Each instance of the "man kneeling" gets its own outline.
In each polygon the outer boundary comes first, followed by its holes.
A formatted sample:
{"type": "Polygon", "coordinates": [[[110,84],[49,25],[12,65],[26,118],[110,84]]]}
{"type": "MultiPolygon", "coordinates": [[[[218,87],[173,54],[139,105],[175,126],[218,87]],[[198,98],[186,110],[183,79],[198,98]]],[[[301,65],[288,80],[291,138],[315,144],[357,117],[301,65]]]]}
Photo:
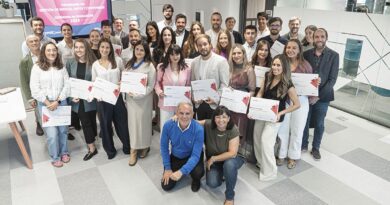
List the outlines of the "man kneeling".
{"type": "Polygon", "coordinates": [[[178,118],[177,122],[170,120],[165,123],[162,129],[160,147],[164,169],[161,185],[164,191],[169,191],[174,187],[177,181],[181,179],[182,176],[190,174],[192,178],[192,183],[191,187],[192,191],[197,192],[200,187],[200,180],[204,174],[203,152],[202,150],[204,139],[204,128],[193,119],[193,107],[191,103],[182,102],[177,107],[176,114],[178,118]],[[171,154],[169,151],[169,146],[171,146],[171,154]]]}

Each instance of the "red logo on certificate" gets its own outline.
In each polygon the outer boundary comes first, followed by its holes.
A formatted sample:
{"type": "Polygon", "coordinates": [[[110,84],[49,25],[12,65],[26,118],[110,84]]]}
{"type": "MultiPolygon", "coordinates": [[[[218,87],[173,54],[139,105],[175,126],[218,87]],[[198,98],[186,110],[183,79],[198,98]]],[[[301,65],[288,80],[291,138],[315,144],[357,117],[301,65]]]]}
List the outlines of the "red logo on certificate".
{"type": "Polygon", "coordinates": [[[140,81],[141,84],[146,87],[147,81],[147,79],[146,78],[142,78],[140,81]]]}
{"type": "Polygon", "coordinates": [[[278,112],[278,105],[273,105],[271,108],[271,109],[276,115],[278,112]]]}
{"type": "Polygon", "coordinates": [[[214,83],[212,83],[211,86],[212,89],[216,91],[217,91],[216,84],[214,83]]]}
{"type": "Polygon", "coordinates": [[[318,88],[318,78],[314,79],[313,80],[312,78],[311,83],[314,87],[318,88]]]}
{"type": "Polygon", "coordinates": [[[89,86],[88,89],[89,92],[93,91],[92,90],[92,86],[89,86]]]}
{"type": "Polygon", "coordinates": [[[245,105],[248,105],[249,101],[249,97],[247,96],[243,98],[242,101],[245,105]]]}
{"type": "Polygon", "coordinates": [[[189,99],[191,99],[191,92],[189,91],[187,91],[183,94],[189,99]]]}
{"type": "Polygon", "coordinates": [[[43,114],[42,117],[43,122],[45,122],[45,123],[49,121],[49,117],[47,115],[43,114]]]}
{"type": "Polygon", "coordinates": [[[120,92],[118,89],[115,89],[113,92],[116,97],[118,97],[120,92]]]}

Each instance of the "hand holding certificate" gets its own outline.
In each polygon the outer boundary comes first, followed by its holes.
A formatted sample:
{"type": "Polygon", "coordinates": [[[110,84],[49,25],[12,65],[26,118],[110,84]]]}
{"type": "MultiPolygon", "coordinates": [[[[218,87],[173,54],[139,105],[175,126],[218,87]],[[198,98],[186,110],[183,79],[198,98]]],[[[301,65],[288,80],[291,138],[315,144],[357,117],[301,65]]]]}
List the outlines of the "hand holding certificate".
{"type": "Polygon", "coordinates": [[[277,121],[277,117],[279,105],[279,101],[275,100],[267,99],[262,98],[252,97],[250,101],[249,111],[248,113],[248,117],[253,119],[267,121],[271,122],[275,122],[277,121]]]}
{"type": "Polygon", "coordinates": [[[71,106],[58,106],[56,110],[52,111],[51,111],[45,106],[43,107],[42,108],[42,127],[62,126],[70,125],[71,123],[71,106]]]}
{"type": "Polygon", "coordinates": [[[90,100],[91,98],[91,93],[93,85],[93,82],[74,78],[69,78],[70,88],[71,88],[70,97],[83,99],[86,100],[90,100]]]}
{"type": "Polygon", "coordinates": [[[145,95],[146,93],[147,81],[148,77],[147,74],[142,73],[130,72],[122,72],[121,84],[120,89],[121,92],[138,94],[142,94],[145,95]]]}
{"type": "Polygon", "coordinates": [[[191,87],[179,86],[164,86],[164,95],[165,93],[164,100],[164,106],[176,106],[181,102],[191,102],[191,87]]]}
{"type": "Polygon", "coordinates": [[[260,87],[263,83],[265,78],[265,73],[271,70],[269,69],[271,68],[259,66],[256,66],[255,65],[254,70],[256,77],[256,87],[260,87]]]}
{"type": "Polygon", "coordinates": [[[191,83],[194,99],[195,101],[206,100],[209,98],[210,98],[215,101],[213,102],[218,102],[220,97],[217,90],[216,83],[214,79],[208,79],[204,80],[200,80],[192,81],[191,83]]]}
{"type": "Polygon", "coordinates": [[[223,88],[220,104],[226,106],[228,109],[237,113],[241,113],[246,114],[249,102],[250,97],[250,93],[232,89],[230,88],[223,88]]]}
{"type": "Polygon", "coordinates": [[[294,73],[292,73],[291,76],[292,81],[296,90],[298,95],[317,96],[318,96],[318,88],[319,82],[318,84],[319,79],[318,74],[295,73],[294,73]]]}
{"type": "Polygon", "coordinates": [[[98,77],[97,77],[94,83],[92,88],[91,95],[92,96],[97,99],[100,100],[104,101],[113,105],[115,105],[118,97],[120,93],[119,90],[119,86],[115,84],[98,77]]]}

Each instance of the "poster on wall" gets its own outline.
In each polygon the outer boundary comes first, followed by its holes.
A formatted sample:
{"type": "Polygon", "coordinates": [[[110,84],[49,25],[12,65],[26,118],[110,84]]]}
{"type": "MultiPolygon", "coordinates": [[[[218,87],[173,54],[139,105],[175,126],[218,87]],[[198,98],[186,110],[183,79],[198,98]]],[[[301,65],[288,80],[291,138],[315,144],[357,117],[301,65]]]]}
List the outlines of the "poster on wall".
{"type": "Polygon", "coordinates": [[[95,28],[100,29],[101,21],[108,19],[111,21],[112,12],[111,7],[111,0],[38,0],[29,0],[31,7],[33,16],[39,16],[45,21],[45,35],[52,38],[57,38],[62,37],[60,30],[60,26],[64,23],[68,23],[72,25],[73,29],[73,36],[81,36],[88,35],[90,31],[95,28]]]}

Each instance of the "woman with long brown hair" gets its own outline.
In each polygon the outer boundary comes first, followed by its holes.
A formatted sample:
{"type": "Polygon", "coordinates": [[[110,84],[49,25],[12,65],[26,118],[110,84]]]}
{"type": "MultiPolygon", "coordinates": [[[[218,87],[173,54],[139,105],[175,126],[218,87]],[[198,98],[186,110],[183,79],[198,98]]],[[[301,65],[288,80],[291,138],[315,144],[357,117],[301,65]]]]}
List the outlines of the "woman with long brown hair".
{"type": "Polygon", "coordinates": [[[217,54],[222,56],[228,60],[231,52],[233,43],[232,42],[231,36],[228,30],[222,30],[224,31],[220,31],[217,38],[217,45],[215,49],[214,47],[214,52],[217,54]]]}
{"type": "Polygon", "coordinates": [[[196,37],[200,34],[204,34],[205,33],[204,28],[200,22],[196,21],[195,21],[191,24],[190,31],[187,41],[184,43],[183,48],[183,53],[185,58],[194,58],[200,55],[197,49],[196,43],[195,41],[196,37]]]}

